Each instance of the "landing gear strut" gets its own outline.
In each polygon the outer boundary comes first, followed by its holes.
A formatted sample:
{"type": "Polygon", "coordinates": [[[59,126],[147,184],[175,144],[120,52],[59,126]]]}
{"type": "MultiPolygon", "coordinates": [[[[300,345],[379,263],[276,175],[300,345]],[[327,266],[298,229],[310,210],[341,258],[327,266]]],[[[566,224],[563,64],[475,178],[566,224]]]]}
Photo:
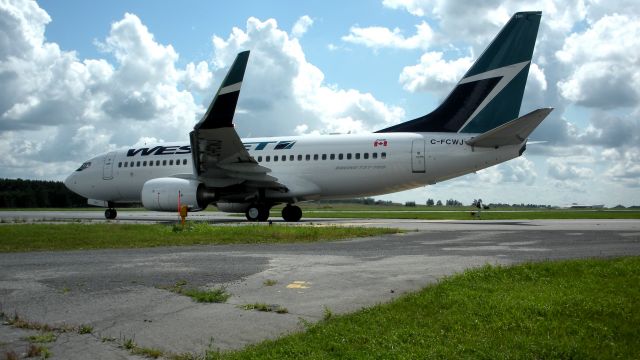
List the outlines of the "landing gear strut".
{"type": "Polygon", "coordinates": [[[282,210],[282,217],[285,221],[290,222],[297,222],[301,219],[302,215],[302,211],[298,206],[287,204],[282,210]]]}
{"type": "Polygon", "coordinates": [[[111,220],[116,218],[117,216],[117,212],[115,208],[109,208],[105,210],[105,218],[111,220]]]}
{"type": "Polygon", "coordinates": [[[252,221],[267,221],[269,217],[270,206],[262,204],[251,204],[245,213],[247,220],[252,221]]]}

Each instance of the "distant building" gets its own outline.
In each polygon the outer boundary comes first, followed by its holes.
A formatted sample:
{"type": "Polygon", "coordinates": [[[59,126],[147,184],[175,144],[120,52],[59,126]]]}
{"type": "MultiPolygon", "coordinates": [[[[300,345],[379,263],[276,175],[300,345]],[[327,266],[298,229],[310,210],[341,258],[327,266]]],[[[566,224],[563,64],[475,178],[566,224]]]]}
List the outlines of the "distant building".
{"type": "Polygon", "coordinates": [[[570,204],[572,205],[566,206],[565,207],[565,208],[574,209],[602,209],[606,206],[604,205],[586,205],[574,203],[570,204]]]}

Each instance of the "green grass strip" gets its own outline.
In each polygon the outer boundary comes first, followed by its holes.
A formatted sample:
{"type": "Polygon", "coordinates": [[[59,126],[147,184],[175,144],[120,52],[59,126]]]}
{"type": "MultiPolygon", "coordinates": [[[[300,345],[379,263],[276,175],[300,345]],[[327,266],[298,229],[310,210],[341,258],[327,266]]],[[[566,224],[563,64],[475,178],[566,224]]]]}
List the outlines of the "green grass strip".
{"type": "Polygon", "coordinates": [[[0,225],[0,252],[14,252],[119,248],[142,248],[146,247],[221,244],[291,243],[296,242],[314,242],[397,233],[397,229],[349,227],[286,226],[278,225],[214,226],[204,223],[190,223],[183,230],[180,225],[112,224],[10,224],[0,225]]]}
{"type": "MultiPolygon", "coordinates": [[[[543,211],[502,211],[498,212],[482,211],[480,220],[533,220],[556,219],[640,219],[640,211],[609,211],[605,210],[597,211],[574,211],[552,210],[547,210],[543,211]]],[[[304,212],[305,218],[332,218],[387,219],[411,219],[434,220],[479,220],[476,216],[472,214],[473,210],[465,211],[420,212],[402,211],[395,211],[389,212],[379,211],[368,211],[364,212],[352,211],[317,211],[309,210],[304,212]]]]}
{"type": "Polygon", "coordinates": [[[640,342],[638,336],[640,319],[640,257],[609,260],[584,260],[527,264],[512,267],[486,266],[447,278],[417,293],[405,296],[389,304],[375,306],[350,315],[336,316],[309,327],[306,332],[296,334],[274,341],[267,341],[238,352],[222,353],[206,352],[205,357],[209,359],[426,359],[434,358],[451,359],[587,359],[640,358],[640,342]]]}

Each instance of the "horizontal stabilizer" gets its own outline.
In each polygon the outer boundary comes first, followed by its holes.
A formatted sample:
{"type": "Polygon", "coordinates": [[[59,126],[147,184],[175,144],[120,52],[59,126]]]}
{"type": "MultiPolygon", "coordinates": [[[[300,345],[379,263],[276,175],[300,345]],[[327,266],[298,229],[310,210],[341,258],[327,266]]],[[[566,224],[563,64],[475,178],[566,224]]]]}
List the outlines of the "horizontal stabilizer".
{"type": "Polygon", "coordinates": [[[465,142],[469,145],[477,147],[495,147],[520,144],[526,140],[531,133],[551,112],[554,108],[542,108],[533,111],[523,116],[508,122],[494,129],[488,131],[465,142]]]}

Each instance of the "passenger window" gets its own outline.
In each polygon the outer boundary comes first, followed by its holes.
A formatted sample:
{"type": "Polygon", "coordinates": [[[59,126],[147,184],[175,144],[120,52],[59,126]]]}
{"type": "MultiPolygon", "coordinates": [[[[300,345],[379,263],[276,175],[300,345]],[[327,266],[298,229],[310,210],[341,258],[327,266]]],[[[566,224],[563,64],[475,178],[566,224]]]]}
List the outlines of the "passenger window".
{"type": "Polygon", "coordinates": [[[351,153],[347,153],[346,156],[346,157],[349,161],[352,157],[352,154],[351,153]]]}
{"type": "Polygon", "coordinates": [[[149,161],[149,166],[153,166],[154,162],[153,161],[149,161]]]}
{"type": "Polygon", "coordinates": [[[128,167],[128,163],[126,162],[124,162],[124,166],[125,168],[128,167]]]}
{"type": "Polygon", "coordinates": [[[187,159],[183,159],[183,165],[187,165],[187,159]]]}
{"type": "Polygon", "coordinates": [[[381,154],[381,158],[384,159],[386,159],[386,152],[382,152],[381,154]]]}
{"type": "Polygon", "coordinates": [[[335,158],[335,154],[330,154],[330,160],[334,160],[335,158]]]}
{"type": "Polygon", "coordinates": [[[170,160],[169,161],[169,165],[173,165],[173,159],[172,159],[170,160]]]}
{"type": "Polygon", "coordinates": [[[286,155],[283,155],[281,158],[282,161],[286,161],[287,158],[286,155]]]}
{"type": "Polygon", "coordinates": [[[314,160],[318,160],[319,156],[318,158],[318,154],[314,154],[314,160]]]}
{"type": "Polygon", "coordinates": [[[265,158],[266,162],[270,162],[270,158],[271,160],[270,156],[266,156],[265,158]]]}
{"type": "Polygon", "coordinates": [[[122,168],[122,164],[120,161],[118,164],[119,169],[121,166],[122,168]]]}
{"type": "Polygon", "coordinates": [[[373,154],[372,152],[372,157],[373,159],[377,159],[378,154],[374,152],[373,154]]]}
{"type": "Polygon", "coordinates": [[[132,160],[130,163],[130,167],[134,167],[134,163],[135,164],[132,160]]]}
{"type": "Polygon", "coordinates": [[[274,162],[277,162],[278,161],[278,157],[276,154],[274,157],[274,162]]]}
{"type": "Polygon", "coordinates": [[[326,160],[327,159],[327,155],[326,154],[322,154],[322,160],[326,160]]]}
{"type": "Polygon", "coordinates": [[[166,166],[167,164],[167,160],[163,160],[162,163],[163,166],[166,166]]]}
{"type": "Polygon", "coordinates": [[[160,160],[157,160],[156,162],[156,166],[160,166],[160,160]]]}
{"type": "Polygon", "coordinates": [[[298,161],[301,161],[302,159],[302,155],[298,155],[298,161]]]}
{"type": "Polygon", "coordinates": [[[360,153],[355,153],[355,159],[360,159],[360,153]]]}
{"type": "Polygon", "coordinates": [[[146,167],[147,165],[147,161],[143,161],[143,166],[146,167]]]}
{"type": "Polygon", "coordinates": [[[343,154],[341,153],[339,154],[338,155],[338,159],[341,160],[343,159],[343,154]]]}
{"type": "Polygon", "coordinates": [[[262,160],[262,156],[258,156],[258,162],[262,162],[263,158],[262,160]]]}
{"type": "Polygon", "coordinates": [[[294,155],[290,155],[289,159],[290,161],[294,161],[294,155]]]}
{"type": "Polygon", "coordinates": [[[368,159],[369,157],[369,153],[365,153],[363,154],[364,158],[364,159],[368,159]]]}
{"type": "Polygon", "coordinates": [[[137,161],[136,163],[136,167],[140,167],[140,161],[137,161]]]}
{"type": "Polygon", "coordinates": [[[308,153],[305,157],[305,158],[308,162],[310,160],[310,156],[308,153]]]}

